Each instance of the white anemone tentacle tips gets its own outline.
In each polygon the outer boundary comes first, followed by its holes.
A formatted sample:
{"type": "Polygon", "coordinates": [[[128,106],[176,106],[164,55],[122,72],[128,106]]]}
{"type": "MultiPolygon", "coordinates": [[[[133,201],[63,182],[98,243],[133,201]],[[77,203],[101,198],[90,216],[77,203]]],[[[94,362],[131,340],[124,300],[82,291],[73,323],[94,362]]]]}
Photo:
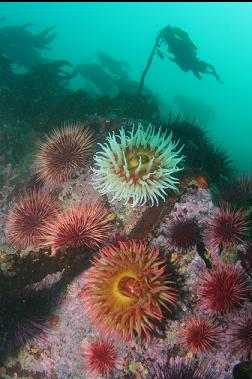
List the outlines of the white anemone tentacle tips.
{"type": "Polygon", "coordinates": [[[160,198],[165,200],[166,192],[167,189],[178,190],[179,180],[172,175],[183,169],[179,164],[184,158],[181,154],[182,147],[176,150],[179,142],[172,142],[172,133],[162,132],[160,127],[158,131],[151,123],[145,129],[142,123],[137,123],[127,134],[122,126],[117,136],[114,132],[109,134],[104,144],[100,144],[101,150],[94,155],[95,165],[93,169],[93,183],[95,188],[103,195],[111,193],[113,197],[110,201],[124,200],[126,204],[133,206],[144,205],[148,200],[152,205],[158,205],[160,198]]]}

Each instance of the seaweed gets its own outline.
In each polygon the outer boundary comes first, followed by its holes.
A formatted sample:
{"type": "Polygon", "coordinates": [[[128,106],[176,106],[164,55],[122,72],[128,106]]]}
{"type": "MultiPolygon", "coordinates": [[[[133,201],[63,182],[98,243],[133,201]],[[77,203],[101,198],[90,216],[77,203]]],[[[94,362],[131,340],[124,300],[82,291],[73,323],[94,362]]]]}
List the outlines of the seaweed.
{"type": "Polygon", "coordinates": [[[155,122],[160,118],[160,114],[158,106],[151,96],[147,95],[133,95],[125,92],[121,92],[116,96],[115,96],[112,102],[112,112],[116,114],[117,116],[122,117],[132,118],[155,122]]]}
{"type": "Polygon", "coordinates": [[[97,53],[102,66],[111,72],[111,74],[115,75],[119,78],[124,78],[124,79],[128,78],[128,74],[127,69],[128,71],[129,65],[125,62],[119,62],[109,55],[101,51],[97,53]]]}
{"type": "Polygon", "coordinates": [[[110,93],[114,86],[115,86],[116,78],[112,73],[112,75],[105,70],[101,65],[97,64],[81,64],[83,65],[78,65],[75,70],[76,73],[78,73],[89,82],[91,82],[98,90],[101,95],[105,95],[110,93]]]}
{"type": "Polygon", "coordinates": [[[10,79],[0,91],[0,113],[7,116],[15,116],[24,120],[33,120],[37,115],[42,113],[46,114],[52,107],[56,97],[70,91],[66,88],[68,79],[72,78],[73,72],[69,73],[63,68],[66,66],[71,67],[70,63],[63,60],[56,61],[52,61],[32,67],[26,74],[16,74],[12,72],[10,79]]]}
{"type": "Polygon", "coordinates": [[[0,28],[0,52],[8,58],[13,60],[20,66],[29,69],[33,66],[39,64],[43,63],[47,60],[42,57],[38,50],[44,49],[48,49],[48,45],[54,40],[56,36],[56,32],[52,32],[53,28],[54,27],[50,27],[37,34],[33,34],[27,29],[33,25],[31,24],[27,24],[20,26],[6,26],[0,28]]]}

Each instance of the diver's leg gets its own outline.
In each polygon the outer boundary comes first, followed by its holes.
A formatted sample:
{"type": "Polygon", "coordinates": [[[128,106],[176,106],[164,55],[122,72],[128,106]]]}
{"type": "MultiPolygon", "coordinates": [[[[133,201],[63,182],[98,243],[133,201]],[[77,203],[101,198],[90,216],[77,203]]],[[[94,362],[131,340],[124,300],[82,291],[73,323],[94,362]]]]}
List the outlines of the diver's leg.
{"type": "Polygon", "coordinates": [[[207,68],[208,67],[212,70],[210,71],[206,71],[204,72],[214,76],[219,83],[223,84],[223,82],[221,82],[220,78],[215,69],[214,66],[210,65],[212,64],[207,64],[207,68]]]}
{"type": "Polygon", "coordinates": [[[194,70],[192,70],[193,74],[200,80],[202,79],[202,77],[199,73],[198,71],[194,70]]]}

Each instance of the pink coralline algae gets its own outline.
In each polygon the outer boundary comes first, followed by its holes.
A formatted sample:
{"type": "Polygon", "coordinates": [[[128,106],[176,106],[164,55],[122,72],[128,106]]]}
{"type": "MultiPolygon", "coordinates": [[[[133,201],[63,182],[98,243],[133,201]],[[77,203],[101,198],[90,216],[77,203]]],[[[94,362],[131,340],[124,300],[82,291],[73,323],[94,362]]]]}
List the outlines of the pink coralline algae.
{"type": "MultiPolygon", "coordinates": [[[[117,249],[112,249],[111,242],[118,248],[120,239],[125,246],[135,237],[135,245],[141,243],[149,250],[159,250],[160,258],[165,264],[159,272],[156,265],[150,277],[150,261],[143,262],[143,254],[138,255],[148,274],[144,276],[144,286],[140,286],[138,279],[127,276],[120,279],[115,296],[132,297],[141,311],[144,305],[148,317],[144,317],[144,328],[150,325],[149,340],[143,344],[142,335],[135,330],[133,340],[126,342],[120,338],[115,340],[112,336],[113,328],[106,330],[106,335],[91,318],[87,302],[80,296],[84,287],[88,289],[88,283],[94,269],[94,263],[99,256],[94,245],[92,267],[79,275],[64,276],[64,270],[59,279],[64,287],[59,305],[55,302],[55,307],[48,315],[50,330],[44,341],[36,338],[28,341],[20,348],[16,360],[32,374],[38,372],[50,379],[91,379],[91,374],[100,379],[108,378],[119,379],[130,377],[141,379],[151,376],[151,366],[157,367],[159,377],[167,379],[166,375],[177,374],[179,379],[189,372],[192,378],[197,374],[196,378],[232,379],[232,368],[239,360],[240,356],[246,357],[248,351],[245,347],[243,328],[250,326],[243,312],[236,314],[236,309],[246,306],[249,282],[240,266],[229,266],[227,272],[237,274],[241,281],[227,280],[228,286],[223,285],[227,276],[222,281],[217,278],[227,293],[232,291],[232,285],[237,284],[233,299],[225,295],[224,308],[218,307],[211,297],[218,297],[217,304],[221,303],[219,293],[214,293],[216,285],[210,286],[212,278],[220,274],[221,257],[217,248],[217,254],[213,254],[207,237],[210,227],[210,221],[219,210],[213,204],[208,189],[197,185],[183,186],[181,198],[168,197],[161,207],[153,208],[149,211],[148,204],[133,208],[121,201],[116,201],[110,206],[111,194],[102,197],[92,186],[91,168],[83,167],[58,188],[57,198],[64,209],[75,208],[84,201],[92,202],[102,202],[107,210],[106,214],[112,222],[114,229],[109,226],[107,235],[98,228],[104,239],[105,251],[110,251],[114,259],[109,259],[112,269],[117,257],[117,249]],[[171,239],[171,227],[177,222],[184,224],[188,220],[192,220],[193,237],[188,245],[188,235],[182,248],[171,239]],[[165,308],[167,284],[172,287],[176,286],[176,297],[170,299],[177,304],[170,313],[165,308]],[[151,300],[159,290],[162,307],[162,321],[155,307],[154,319],[149,320],[149,315],[153,314],[151,300]],[[212,269],[207,269],[197,250],[198,243],[206,244],[206,253],[210,255],[212,269]],[[219,343],[219,338],[226,334],[233,340],[232,345],[237,348],[234,355],[230,345],[219,343]],[[173,284],[161,281],[168,266],[173,284]],[[103,343],[95,345],[96,341],[103,341],[111,343],[108,350],[103,343]],[[163,369],[168,361],[172,363],[171,371],[163,369]],[[95,357],[100,347],[104,354],[95,357]],[[227,315],[232,308],[230,321],[227,315]],[[175,356],[179,358],[175,361],[169,359],[175,356]],[[145,304],[140,297],[144,293],[145,304]],[[185,340],[181,340],[182,329],[185,340]],[[121,365],[116,364],[119,356],[121,365]],[[158,287],[152,287],[157,280],[158,287]],[[195,315],[191,321],[189,314],[195,315]],[[193,355],[193,359],[184,359],[193,355]],[[205,290],[211,286],[210,292],[205,290]]],[[[139,313],[135,312],[138,331],[140,323],[139,313]]],[[[104,319],[104,315],[100,312],[100,324],[104,319]]],[[[104,295],[102,280],[100,294],[104,295]]],[[[14,365],[11,358],[6,365],[14,365]]],[[[124,258],[121,269],[126,269],[124,258]]],[[[125,321],[125,312],[119,315],[125,321]]],[[[243,254],[247,246],[243,246],[243,254]]],[[[56,254],[52,259],[58,259],[56,254]]],[[[115,293],[113,286],[113,297],[115,293]]]]}

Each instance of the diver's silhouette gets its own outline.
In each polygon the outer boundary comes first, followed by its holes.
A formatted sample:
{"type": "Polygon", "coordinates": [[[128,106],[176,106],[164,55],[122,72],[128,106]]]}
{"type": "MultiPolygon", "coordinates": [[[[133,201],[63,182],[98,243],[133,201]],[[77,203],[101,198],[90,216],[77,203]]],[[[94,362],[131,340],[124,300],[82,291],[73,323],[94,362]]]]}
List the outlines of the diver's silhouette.
{"type": "Polygon", "coordinates": [[[174,56],[168,56],[169,60],[175,62],[184,72],[192,71],[195,76],[199,79],[203,79],[202,78],[201,74],[209,74],[214,76],[219,83],[222,83],[219,76],[215,70],[214,66],[204,61],[197,58],[197,47],[193,43],[189,37],[188,33],[177,27],[166,26],[161,32],[161,37],[163,41],[168,45],[168,52],[174,56]]]}

